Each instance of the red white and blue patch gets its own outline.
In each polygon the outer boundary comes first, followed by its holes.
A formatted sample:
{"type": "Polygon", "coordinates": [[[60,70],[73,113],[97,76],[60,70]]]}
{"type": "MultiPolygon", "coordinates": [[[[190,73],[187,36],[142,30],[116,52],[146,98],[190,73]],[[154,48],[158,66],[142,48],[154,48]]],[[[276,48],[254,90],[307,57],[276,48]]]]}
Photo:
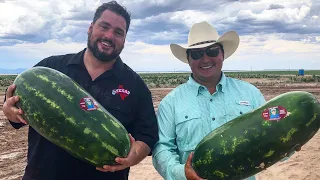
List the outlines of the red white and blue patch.
{"type": "Polygon", "coordinates": [[[123,85],[119,85],[118,89],[116,89],[112,90],[112,94],[115,95],[119,94],[122,100],[124,100],[130,93],[130,91],[126,89],[124,89],[123,85]]]}
{"type": "Polygon", "coordinates": [[[288,114],[288,113],[285,107],[280,106],[276,106],[274,107],[270,107],[266,109],[262,112],[262,117],[266,120],[270,121],[275,120],[277,121],[282,119],[286,117],[288,114]]]}
{"type": "Polygon", "coordinates": [[[85,98],[81,98],[80,101],[80,108],[86,111],[89,111],[96,110],[98,107],[97,103],[91,98],[89,97],[83,97],[85,98]]]}

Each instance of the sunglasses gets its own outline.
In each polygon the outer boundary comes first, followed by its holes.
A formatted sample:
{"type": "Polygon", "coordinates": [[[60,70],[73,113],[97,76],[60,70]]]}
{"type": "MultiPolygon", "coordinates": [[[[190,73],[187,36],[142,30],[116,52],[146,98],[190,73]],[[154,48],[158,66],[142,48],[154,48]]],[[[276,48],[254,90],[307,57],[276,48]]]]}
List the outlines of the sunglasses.
{"type": "Polygon", "coordinates": [[[219,54],[220,47],[218,46],[210,46],[205,49],[189,49],[187,52],[187,56],[190,52],[191,57],[193,60],[197,60],[201,59],[204,55],[205,52],[208,55],[206,56],[213,57],[217,57],[219,54]]]}

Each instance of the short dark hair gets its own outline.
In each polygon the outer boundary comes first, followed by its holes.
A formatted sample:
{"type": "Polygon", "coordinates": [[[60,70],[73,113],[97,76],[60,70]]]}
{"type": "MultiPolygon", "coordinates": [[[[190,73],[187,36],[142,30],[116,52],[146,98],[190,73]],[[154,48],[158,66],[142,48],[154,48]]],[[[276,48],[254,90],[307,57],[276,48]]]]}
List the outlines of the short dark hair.
{"type": "Polygon", "coordinates": [[[125,19],[126,23],[126,31],[127,33],[130,25],[130,23],[131,19],[130,14],[125,7],[120,5],[115,1],[111,1],[107,3],[104,3],[100,6],[97,9],[94,15],[93,22],[94,23],[100,18],[102,14],[105,10],[109,10],[116,14],[121,16],[125,19]]]}

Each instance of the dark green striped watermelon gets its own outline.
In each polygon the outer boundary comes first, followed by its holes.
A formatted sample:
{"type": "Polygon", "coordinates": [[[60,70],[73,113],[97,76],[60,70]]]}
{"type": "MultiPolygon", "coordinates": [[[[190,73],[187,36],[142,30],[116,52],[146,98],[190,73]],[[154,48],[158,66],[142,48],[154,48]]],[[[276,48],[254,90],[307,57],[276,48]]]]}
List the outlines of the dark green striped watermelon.
{"type": "Polygon", "coordinates": [[[243,179],[251,176],[269,167],[297,150],[312,138],[320,128],[320,106],[318,101],[311,93],[300,91],[295,91],[282,94],[274,98],[267,102],[262,106],[235,119],[221,126],[213,131],[203,138],[196,148],[194,154],[192,161],[192,165],[194,169],[200,177],[208,179],[243,179]]]}
{"type": "Polygon", "coordinates": [[[17,85],[14,95],[21,97],[18,105],[24,112],[23,118],[28,122],[28,124],[44,137],[53,143],[62,148],[74,156],[97,167],[104,165],[109,165],[116,164],[115,157],[126,157],[130,148],[130,140],[127,131],[124,126],[101,105],[87,92],[73,80],[64,74],[51,68],[43,67],[35,67],[25,71],[18,76],[13,83],[17,85]]]}

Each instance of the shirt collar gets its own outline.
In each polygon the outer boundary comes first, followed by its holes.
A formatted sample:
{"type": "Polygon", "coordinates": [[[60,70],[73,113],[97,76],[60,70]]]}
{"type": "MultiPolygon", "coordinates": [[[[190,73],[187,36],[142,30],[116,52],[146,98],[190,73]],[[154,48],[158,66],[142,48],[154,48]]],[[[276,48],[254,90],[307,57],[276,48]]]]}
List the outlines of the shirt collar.
{"type": "MultiPolygon", "coordinates": [[[[200,84],[193,79],[192,74],[189,77],[188,82],[187,80],[187,85],[188,85],[191,91],[195,96],[199,95],[199,94],[202,90],[206,89],[206,87],[200,84]]],[[[224,73],[222,71],[221,73],[221,78],[219,82],[216,87],[217,91],[225,92],[224,91],[225,86],[226,88],[226,77],[224,73]]]]}
{"type": "Polygon", "coordinates": [[[73,65],[82,65],[80,66],[85,67],[84,64],[83,60],[84,56],[84,55],[86,48],[84,48],[84,49],[73,56],[71,57],[73,58],[69,59],[67,64],[66,65],[66,66],[73,65]]]}
{"type": "Polygon", "coordinates": [[[225,91],[225,89],[227,85],[227,79],[224,73],[222,71],[221,73],[221,78],[217,86],[217,89],[222,92],[224,93],[225,91]]]}
{"type": "MultiPolygon", "coordinates": [[[[124,68],[124,64],[120,57],[118,57],[115,62],[112,69],[105,72],[101,75],[101,78],[105,77],[110,76],[110,73],[114,74],[117,78],[122,79],[124,72],[123,74],[124,68]]],[[[73,65],[79,65],[84,68],[86,69],[84,63],[84,54],[86,50],[86,48],[84,48],[84,49],[76,54],[70,59],[66,65],[66,66],[73,65]]]]}
{"type": "Polygon", "coordinates": [[[187,80],[187,85],[191,91],[194,96],[197,96],[199,94],[200,90],[205,88],[205,87],[197,82],[193,79],[192,74],[189,76],[188,82],[187,80]]]}
{"type": "Polygon", "coordinates": [[[119,57],[118,57],[115,62],[113,68],[111,70],[114,75],[119,79],[122,79],[124,74],[124,64],[121,58],[119,57]]]}

